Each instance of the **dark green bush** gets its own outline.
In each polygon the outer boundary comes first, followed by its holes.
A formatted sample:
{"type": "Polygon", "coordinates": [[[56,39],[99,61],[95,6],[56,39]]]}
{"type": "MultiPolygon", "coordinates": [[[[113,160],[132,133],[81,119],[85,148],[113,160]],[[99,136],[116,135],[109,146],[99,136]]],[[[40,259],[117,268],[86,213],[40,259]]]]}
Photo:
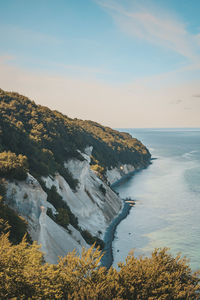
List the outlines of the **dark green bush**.
{"type": "Polygon", "coordinates": [[[56,223],[67,229],[68,226],[70,221],[69,217],[68,212],[65,208],[60,208],[57,210],[57,214],[55,215],[55,219],[56,223]]]}
{"type": "Polygon", "coordinates": [[[99,238],[95,236],[92,236],[89,231],[85,230],[80,230],[80,232],[85,241],[90,245],[91,245],[95,243],[95,247],[98,247],[99,245],[100,249],[102,249],[104,248],[104,244],[103,240],[102,240],[99,238]]]}
{"type": "Polygon", "coordinates": [[[47,210],[46,214],[54,221],[55,221],[55,218],[51,208],[48,207],[47,210]]]}

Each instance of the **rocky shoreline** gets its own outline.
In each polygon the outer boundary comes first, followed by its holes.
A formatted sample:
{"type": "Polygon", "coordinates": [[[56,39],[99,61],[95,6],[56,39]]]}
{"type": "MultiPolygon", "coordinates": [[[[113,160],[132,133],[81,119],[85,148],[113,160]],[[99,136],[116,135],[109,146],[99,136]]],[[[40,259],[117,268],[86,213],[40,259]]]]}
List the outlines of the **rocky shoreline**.
{"type": "Polygon", "coordinates": [[[124,201],[123,207],[120,213],[112,222],[107,229],[104,236],[104,241],[105,245],[104,250],[104,254],[101,260],[101,265],[107,268],[108,269],[110,268],[113,262],[113,254],[112,243],[115,237],[115,235],[116,229],[120,222],[127,217],[132,207],[129,203],[127,203],[124,201]]]}
{"type": "MultiPolygon", "coordinates": [[[[128,199],[124,199],[123,202],[123,206],[120,213],[116,216],[106,230],[106,231],[104,235],[104,242],[105,246],[103,252],[104,250],[104,254],[101,260],[101,266],[103,266],[107,268],[108,269],[112,266],[113,262],[113,254],[112,243],[115,237],[116,228],[120,223],[123,220],[127,217],[133,205],[129,205],[131,204],[125,201],[128,199]]],[[[113,183],[111,186],[113,189],[120,184],[121,184],[129,178],[140,172],[149,166],[146,166],[146,167],[136,170],[125,175],[120,179],[113,183]]],[[[135,202],[135,200],[129,199],[128,200],[135,202]]],[[[151,163],[152,162],[148,163],[151,164],[151,163]]]]}

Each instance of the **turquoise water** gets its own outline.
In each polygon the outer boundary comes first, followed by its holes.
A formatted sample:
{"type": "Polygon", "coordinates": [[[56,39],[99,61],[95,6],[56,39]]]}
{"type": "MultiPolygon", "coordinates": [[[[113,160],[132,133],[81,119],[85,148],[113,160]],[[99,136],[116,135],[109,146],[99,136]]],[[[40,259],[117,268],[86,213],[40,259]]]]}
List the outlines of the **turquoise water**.
{"type": "Polygon", "coordinates": [[[126,219],[121,222],[117,228],[113,244],[114,266],[120,261],[124,261],[130,250],[134,249],[135,255],[149,255],[155,247],[169,247],[172,254],[176,255],[179,251],[190,259],[190,264],[193,270],[200,269],[200,129],[127,129],[125,130],[143,142],[149,149],[153,157],[158,159],[152,161],[152,165],[137,174],[121,184],[116,189],[123,198],[130,197],[137,200],[135,205],[126,219]]]}

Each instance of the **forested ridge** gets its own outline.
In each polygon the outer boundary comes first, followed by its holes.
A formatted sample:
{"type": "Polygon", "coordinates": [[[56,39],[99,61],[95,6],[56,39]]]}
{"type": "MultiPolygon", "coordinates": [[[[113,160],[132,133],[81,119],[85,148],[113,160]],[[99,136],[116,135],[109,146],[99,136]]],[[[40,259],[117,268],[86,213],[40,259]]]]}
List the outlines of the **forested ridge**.
{"type": "MultiPolygon", "coordinates": [[[[92,159],[91,163],[97,170],[104,174],[105,168],[117,166],[120,164],[129,163],[135,166],[146,166],[150,158],[150,153],[142,143],[128,134],[119,132],[91,121],[84,121],[70,118],[57,111],[53,111],[46,107],[36,104],[25,97],[16,93],[6,92],[0,89],[0,152],[7,151],[24,156],[24,161],[27,157],[27,162],[26,166],[35,177],[53,174],[57,171],[62,174],[74,190],[77,183],[73,180],[71,175],[63,166],[63,162],[70,158],[76,158],[83,159],[77,150],[83,151],[86,146],[93,146],[92,159]]],[[[20,161],[23,167],[25,162],[20,161]]]]}

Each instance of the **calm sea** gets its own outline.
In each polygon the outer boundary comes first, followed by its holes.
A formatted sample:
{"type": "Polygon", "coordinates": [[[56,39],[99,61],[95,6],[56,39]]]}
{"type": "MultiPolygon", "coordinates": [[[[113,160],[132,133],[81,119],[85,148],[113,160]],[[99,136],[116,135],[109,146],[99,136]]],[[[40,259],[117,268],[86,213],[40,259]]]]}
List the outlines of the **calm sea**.
{"type": "Polygon", "coordinates": [[[124,261],[130,250],[134,249],[136,257],[141,254],[149,255],[155,247],[169,247],[172,254],[174,255],[180,252],[190,259],[190,264],[193,270],[200,269],[200,129],[122,129],[141,141],[147,146],[151,153],[153,158],[156,158],[148,168],[138,173],[115,188],[120,194],[122,198],[129,197],[137,200],[136,205],[132,208],[128,217],[118,225],[113,244],[114,266],[120,261],[124,261]]]}

